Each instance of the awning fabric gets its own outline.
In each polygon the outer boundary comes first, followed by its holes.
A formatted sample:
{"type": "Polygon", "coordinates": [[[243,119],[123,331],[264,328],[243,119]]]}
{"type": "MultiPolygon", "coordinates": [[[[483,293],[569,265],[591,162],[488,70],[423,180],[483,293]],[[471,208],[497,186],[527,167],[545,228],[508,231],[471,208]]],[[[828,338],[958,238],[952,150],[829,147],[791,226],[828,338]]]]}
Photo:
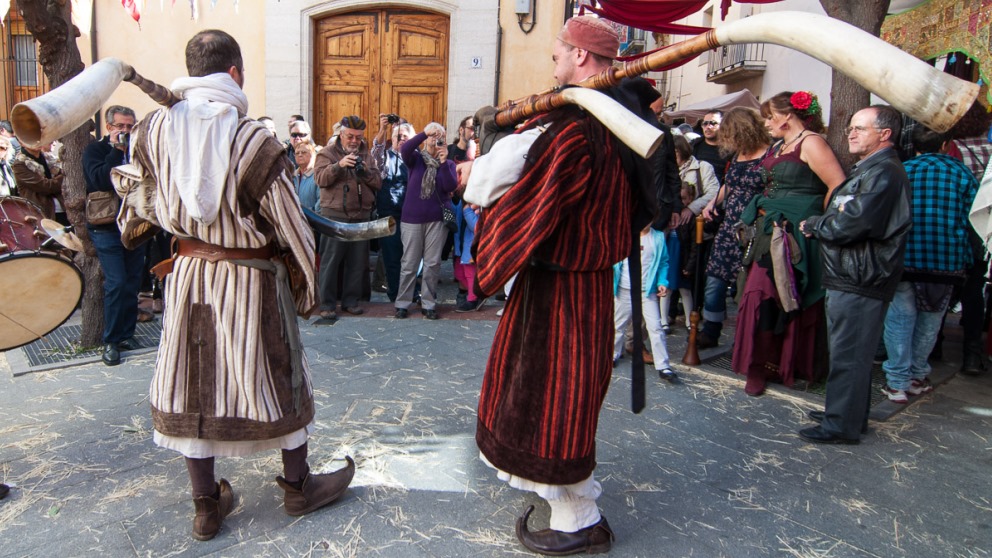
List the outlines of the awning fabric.
{"type": "Polygon", "coordinates": [[[731,108],[740,106],[758,109],[760,105],[756,98],[747,88],[740,91],[719,96],[686,106],[679,110],[663,112],[662,117],[665,122],[669,123],[678,118],[684,118],[687,123],[693,124],[708,112],[715,110],[727,111],[731,108]]]}
{"type": "MultiPolygon", "coordinates": [[[[704,9],[709,0],[591,0],[579,9],[582,14],[587,9],[608,20],[647,31],[680,35],[696,35],[706,32],[709,28],[672,23],[704,9]]],[[[721,20],[726,17],[732,0],[721,0],[721,20]]],[[[738,0],[739,3],[763,4],[777,2],[781,0],[738,0]]]]}

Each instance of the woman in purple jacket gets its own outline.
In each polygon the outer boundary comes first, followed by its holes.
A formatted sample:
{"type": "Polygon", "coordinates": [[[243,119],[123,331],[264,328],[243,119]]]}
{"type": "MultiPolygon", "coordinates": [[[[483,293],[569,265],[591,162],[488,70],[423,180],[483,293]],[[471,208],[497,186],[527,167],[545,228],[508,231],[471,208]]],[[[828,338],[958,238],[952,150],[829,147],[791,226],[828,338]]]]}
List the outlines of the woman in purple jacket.
{"type": "Polygon", "coordinates": [[[433,122],[424,127],[424,131],[404,143],[401,148],[401,156],[409,171],[406,195],[403,204],[400,228],[403,251],[398,295],[395,302],[396,311],[395,317],[399,319],[407,318],[413,301],[414,286],[421,260],[423,261],[423,278],[421,288],[422,314],[428,319],[435,320],[439,318],[436,306],[436,291],[439,275],[442,250],[447,234],[442,215],[442,205],[451,206],[450,197],[457,187],[454,163],[446,160],[445,131],[440,124],[433,122]]]}

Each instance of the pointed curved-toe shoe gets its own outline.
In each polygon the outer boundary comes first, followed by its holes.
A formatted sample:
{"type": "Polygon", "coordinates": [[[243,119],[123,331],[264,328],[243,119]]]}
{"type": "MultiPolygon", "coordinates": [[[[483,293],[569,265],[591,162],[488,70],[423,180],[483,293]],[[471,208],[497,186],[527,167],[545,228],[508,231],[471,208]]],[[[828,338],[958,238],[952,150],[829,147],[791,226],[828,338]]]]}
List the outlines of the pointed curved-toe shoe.
{"type": "Polygon", "coordinates": [[[516,522],[516,534],[522,545],[533,552],[550,556],[564,556],[584,553],[593,554],[609,552],[615,536],[604,516],[596,523],[573,533],[547,529],[534,532],[530,532],[527,526],[528,518],[534,510],[534,506],[530,506],[516,522]]]}

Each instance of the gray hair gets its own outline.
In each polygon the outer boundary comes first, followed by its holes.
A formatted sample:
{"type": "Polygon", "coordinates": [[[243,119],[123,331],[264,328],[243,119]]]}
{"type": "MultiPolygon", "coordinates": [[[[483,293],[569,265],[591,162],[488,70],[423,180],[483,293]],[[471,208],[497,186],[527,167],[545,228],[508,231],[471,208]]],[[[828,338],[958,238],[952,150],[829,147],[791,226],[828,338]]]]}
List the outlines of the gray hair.
{"type": "Polygon", "coordinates": [[[874,109],[875,113],[874,125],[878,130],[887,129],[891,130],[890,141],[897,143],[900,136],[902,121],[900,113],[890,106],[886,105],[873,105],[868,108],[874,109]]]}
{"type": "Polygon", "coordinates": [[[300,131],[310,135],[312,134],[312,130],[310,126],[306,121],[302,120],[297,120],[290,126],[290,130],[291,134],[295,129],[300,129],[300,131]]]}
{"type": "Polygon", "coordinates": [[[136,115],[133,109],[118,105],[112,105],[106,110],[105,117],[108,124],[114,121],[114,115],[121,114],[122,116],[134,118],[136,119],[136,115]]]}

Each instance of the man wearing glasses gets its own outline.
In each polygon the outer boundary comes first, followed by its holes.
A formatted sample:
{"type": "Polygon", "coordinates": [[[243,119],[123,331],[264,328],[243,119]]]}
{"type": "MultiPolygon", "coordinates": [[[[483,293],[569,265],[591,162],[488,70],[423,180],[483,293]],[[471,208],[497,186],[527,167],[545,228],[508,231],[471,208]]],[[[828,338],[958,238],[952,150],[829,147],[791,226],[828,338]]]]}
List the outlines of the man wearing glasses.
{"type": "MultiPolygon", "coordinates": [[[[108,367],[120,364],[120,350],[132,350],[138,347],[133,340],[138,314],[138,296],[144,268],[144,249],[127,250],[121,242],[121,234],[117,222],[101,225],[88,224],[87,229],[96,251],[104,276],[104,304],[103,361],[108,367]]],[[[111,179],[111,168],[128,163],[128,141],[136,120],[135,113],[131,108],[115,105],[106,110],[106,128],[108,135],[89,144],[83,152],[83,165],[88,194],[97,191],[115,191],[111,179]]]]}
{"type": "Polygon", "coordinates": [[[702,140],[694,143],[693,155],[698,160],[710,163],[714,170],[720,184],[723,185],[728,158],[721,155],[717,144],[717,140],[723,112],[715,110],[705,114],[701,123],[703,135],[702,140]]]}
{"type": "MultiPolygon", "coordinates": [[[[341,118],[339,134],[317,155],[315,166],[315,180],[319,188],[321,215],[340,222],[357,223],[369,221],[382,178],[365,138],[366,122],[359,117],[354,115],[341,118]]],[[[320,241],[320,269],[319,273],[320,317],[316,323],[320,325],[331,325],[337,319],[336,306],[339,300],[343,311],[356,316],[365,312],[358,304],[367,276],[369,241],[345,241],[322,235],[320,241]],[[339,272],[343,269],[343,281],[339,282],[339,272]]]]}
{"type": "Polygon", "coordinates": [[[859,158],[848,179],[835,189],[823,215],[810,217],[798,225],[805,236],[819,240],[823,261],[823,284],[827,291],[826,303],[830,358],[824,412],[810,411],[809,416],[821,425],[800,430],[799,436],[810,443],[857,444],[867,427],[870,398],[872,359],[882,333],[882,324],[903,272],[905,248],[912,223],[910,182],[894,147],[894,139],[899,137],[902,116],[890,106],[875,105],[855,113],[847,130],[849,151],[859,158]]]}

